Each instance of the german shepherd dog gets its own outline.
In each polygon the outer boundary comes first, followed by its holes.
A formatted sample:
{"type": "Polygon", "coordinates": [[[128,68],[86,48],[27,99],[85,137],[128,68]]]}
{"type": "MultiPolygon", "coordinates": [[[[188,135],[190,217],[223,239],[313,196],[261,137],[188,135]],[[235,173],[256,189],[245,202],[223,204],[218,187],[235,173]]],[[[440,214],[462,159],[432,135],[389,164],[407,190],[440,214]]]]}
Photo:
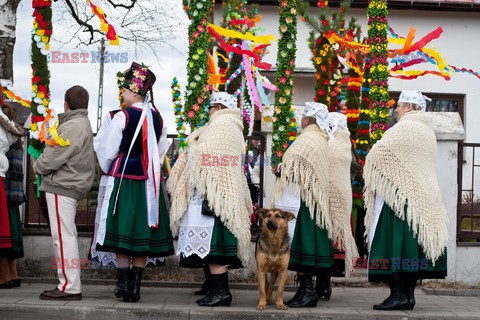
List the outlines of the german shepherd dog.
{"type": "Polygon", "coordinates": [[[259,288],[259,302],[257,308],[259,310],[265,310],[267,304],[272,304],[273,289],[276,279],[279,278],[276,300],[276,305],[279,310],[286,310],[283,300],[283,293],[288,274],[288,265],[290,257],[290,244],[288,233],[288,222],[296,217],[292,213],[283,211],[279,209],[273,209],[260,209],[256,212],[262,221],[262,228],[256,246],[256,256],[257,276],[259,288]],[[267,280],[267,272],[271,273],[270,281],[267,280]]]}

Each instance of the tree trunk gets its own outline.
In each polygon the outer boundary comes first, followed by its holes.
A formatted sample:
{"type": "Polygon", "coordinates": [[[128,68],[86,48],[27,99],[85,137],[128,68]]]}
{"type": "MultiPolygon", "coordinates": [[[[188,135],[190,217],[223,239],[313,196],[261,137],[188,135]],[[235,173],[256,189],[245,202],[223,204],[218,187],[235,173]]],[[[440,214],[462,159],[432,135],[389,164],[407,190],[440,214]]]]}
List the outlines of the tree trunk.
{"type": "Polygon", "coordinates": [[[13,85],[13,54],[16,37],[15,38],[16,20],[16,11],[20,0],[0,0],[0,76],[0,81],[4,85],[13,85]]]}

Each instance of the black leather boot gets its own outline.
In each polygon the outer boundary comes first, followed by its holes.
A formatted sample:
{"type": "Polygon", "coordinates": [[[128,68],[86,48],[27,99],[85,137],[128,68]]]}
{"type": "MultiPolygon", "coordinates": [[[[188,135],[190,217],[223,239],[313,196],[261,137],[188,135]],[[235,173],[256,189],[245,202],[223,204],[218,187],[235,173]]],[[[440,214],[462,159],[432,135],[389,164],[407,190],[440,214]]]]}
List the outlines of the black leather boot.
{"type": "Polygon", "coordinates": [[[325,270],[327,271],[317,273],[316,276],[316,284],[315,289],[319,300],[323,298],[326,300],[330,300],[331,294],[332,294],[331,283],[331,279],[330,270],[325,270]]]}
{"type": "Polygon", "coordinates": [[[117,268],[117,285],[114,290],[114,293],[116,298],[123,298],[123,302],[128,302],[130,300],[129,289],[129,281],[130,269],[126,268],[117,268]]]}
{"type": "Polygon", "coordinates": [[[298,300],[298,298],[300,295],[302,290],[303,290],[300,286],[300,281],[299,276],[297,273],[294,278],[298,288],[296,292],[293,297],[289,300],[283,303],[288,306],[290,304],[298,300]]]}
{"type": "Polygon", "coordinates": [[[144,269],[145,268],[134,267],[131,269],[130,286],[130,302],[137,303],[140,299],[140,293],[141,281],[144,269]]]}
{"type": "Polygon", "coordinates": [[[416,285],[417,280],[416,278],[413,278],[405,280],[404,285],[404,291],[407,298],[407,310],[413,310],[414,307],[416,302],[415,303],[415,298],[414,293],[416,285]]]}
{"type": "Polygon", "coordinates": [[[287,305],[291,308],[299,308],[312,307],[316,307],[318,300],[317,294],[313,286],[312,275],[310,274],[306,274],[302,275],[298,275],[299,280],[300,284],[300,292],[296,300],[295,300],[287,305]]]}
{"type": "Polygon", "coordinates": [[[392,280],[390,283],[390,288],[391,292],[389,297],[380,304],[374,305],[372,309],[379,310],[405,310],[408,304],[407,297],[404,292],[404,285],[402,280],[392,280]]]}
{"type": "Polygon", "coordinates": [[[201,289],[194,292],[194,295],[207,295],[209,292],[211,288],[211,275],[210,270],[208,265],[204,267],[204,281],[202,285],[201,284],[201,289]]]}
{"type": "Polygon", "coordinates": [[[206,306],[210,307],[221,306],[231,306],[232,296],[228,288],[228,272],[225,273],[216,275],[214,274],[211,275],[212,281],[212,289],[209,293],[205,298],[200,300],[197,304],[200,306],[206,306]]]}

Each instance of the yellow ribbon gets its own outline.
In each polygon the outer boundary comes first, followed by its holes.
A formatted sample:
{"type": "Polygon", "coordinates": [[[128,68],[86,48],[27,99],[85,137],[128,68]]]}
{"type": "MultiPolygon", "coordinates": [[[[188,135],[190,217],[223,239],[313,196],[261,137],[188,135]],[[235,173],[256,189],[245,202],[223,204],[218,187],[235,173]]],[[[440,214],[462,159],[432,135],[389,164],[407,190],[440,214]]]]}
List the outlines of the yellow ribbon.
{"type": "Polygon", "coordinates": [[[256,36],[248,32],[245,34],[236,31],[223,28],[219,26],[217,26],[213,24],[209,24],[209,28],[210,27],[216,32],[221,35],[225,37],[231,38],[235,38],[245,40],[249,40],[256,43],[266,44],[270,44],[271,41],[277,39],[272,35],[260,36],[256,36]]]}

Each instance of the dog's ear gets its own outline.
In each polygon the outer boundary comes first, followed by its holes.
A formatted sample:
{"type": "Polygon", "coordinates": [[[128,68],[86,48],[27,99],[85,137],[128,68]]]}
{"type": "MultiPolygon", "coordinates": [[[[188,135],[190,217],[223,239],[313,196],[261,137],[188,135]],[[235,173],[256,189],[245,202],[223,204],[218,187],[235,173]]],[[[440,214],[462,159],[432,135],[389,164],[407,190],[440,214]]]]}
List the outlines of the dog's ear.
{"type": "Polygon", "coordinates": [[[293,219],[295,219],[295,215],[293,213],[286,211],[284,211],[286,220],[289,221],[293,219]]]}
{"type": "Polygon", "coordinates": [[[266,217],[267,213],[269,210],[265,208],[261,208],[257,210],[256,213],[261,219],[264,219],[266,217]]]}

